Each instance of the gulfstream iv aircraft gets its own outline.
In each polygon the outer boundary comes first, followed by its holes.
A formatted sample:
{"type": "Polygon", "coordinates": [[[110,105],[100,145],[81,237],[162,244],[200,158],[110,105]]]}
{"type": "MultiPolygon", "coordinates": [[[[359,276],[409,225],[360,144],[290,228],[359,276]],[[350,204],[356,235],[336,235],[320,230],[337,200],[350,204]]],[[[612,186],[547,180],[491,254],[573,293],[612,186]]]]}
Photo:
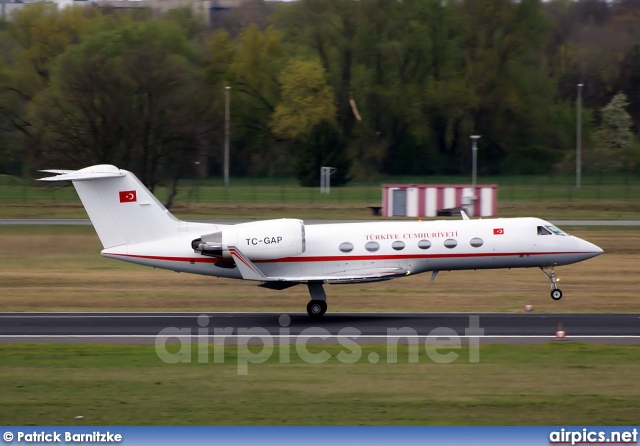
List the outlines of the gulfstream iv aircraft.
{"type": "Polygon", "coordinates": [[[463,270],[536,267],[541,269],[550,283],[552,299],[559,300],[562,296],[554,270],[555,266],[576,263],[603,253],[598,246],[565,233],[546,221],[536,218],[469,219],[463,212],[461,220],[421,221],[390,221],[307,225],[299,219],[278,219],[227,225],[187,222],[176,219],[132,173],[109,165],[98,165],[75,171],[48,170],[43,172],[58,174],[42,181],[72,181],[104,248],[101,254],[106,257],[173,271],[256,281],[262,287],[279,290],[300,284],[307,284],[311,299],[306,309],[311,317],[321,316],[328,310],[323,284],[345,284],[380,281],[429,272],[433,281],[440,270],[463,270]]]}

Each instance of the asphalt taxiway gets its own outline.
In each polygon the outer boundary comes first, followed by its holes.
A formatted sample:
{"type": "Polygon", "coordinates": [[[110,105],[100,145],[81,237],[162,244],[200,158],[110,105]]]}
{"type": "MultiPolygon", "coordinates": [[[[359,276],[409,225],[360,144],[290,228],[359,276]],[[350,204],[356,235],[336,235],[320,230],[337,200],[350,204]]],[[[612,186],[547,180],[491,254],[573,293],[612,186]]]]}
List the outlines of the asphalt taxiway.
{"type": "Polygon", "coordinates": [[[227,342],[240,339],[261,342],[261,338],[276,342],[296,343],[302,337],[308,342],[332,343],[341,338],[356,338],[367,343],[384,343],[391,339],[425,338],[440,341],[457,336],[464,344],[475,338],[482,342],[519,343],[546,342],[553,340],[570,340],[584,342],[640,344],[640,313],[600,314],[528,313],[519,314],[495,313],[330,313],[319,319],[310,319],[306,314],[294,313],[0,313],[0,342],[67,342],[90,343],[155,343],[159,336],[164,339],[177,338],[194,340],[206,338],[208,342],[227,342]],[[565,337],[558,338],[557,331],[565,332],[565,337]]]}

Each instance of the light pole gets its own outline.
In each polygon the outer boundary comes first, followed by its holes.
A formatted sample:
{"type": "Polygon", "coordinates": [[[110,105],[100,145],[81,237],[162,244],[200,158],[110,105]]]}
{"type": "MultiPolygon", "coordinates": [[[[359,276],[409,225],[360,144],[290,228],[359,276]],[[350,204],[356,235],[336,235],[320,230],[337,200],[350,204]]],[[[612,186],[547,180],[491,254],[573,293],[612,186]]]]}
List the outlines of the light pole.
{"type": "Polygon", "coordinates": [[[579,83],[581,84],[577,84],[577,92],[576,115],[577,119],[576,132],[576,187],[581,187],[581,119],[582,97],[582,90],[583,84],[579,83]]]}
{"type": "Polygon", "coordinates": [[[482,135],[471,135],[470,137],[472,141],[472,181],[473,199],[475,200],[476,191],[477,169],[477,141],[482,135]]]}
{"type": "Polygon", "coordinates": [[[229,138],[230,116],[230,95],[231,87],[226,85],[225,90],[225,133],[224,156],[224,186],[227,187],[229,186],[229,138]]]}

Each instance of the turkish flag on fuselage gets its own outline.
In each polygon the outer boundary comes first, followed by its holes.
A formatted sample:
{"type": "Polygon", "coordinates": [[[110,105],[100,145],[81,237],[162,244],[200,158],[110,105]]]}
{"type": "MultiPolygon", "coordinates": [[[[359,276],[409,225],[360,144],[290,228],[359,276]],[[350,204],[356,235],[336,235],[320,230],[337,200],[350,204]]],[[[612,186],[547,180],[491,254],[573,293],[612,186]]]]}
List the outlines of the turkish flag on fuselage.
{"type": "Polygon", "coordinates": [[[494,228],[493,230],[493,234],[496,235],[503,235],[504,233],[504,229],[502,228],[494,228]]]}
{"type": "Polygon", "coordinates": [[[132,191],[120,191],[119,193],[119,197],[120,203],[132,202],[136,202],[137,200],[136,191],[134,190],[130,190],[132,191]]]}

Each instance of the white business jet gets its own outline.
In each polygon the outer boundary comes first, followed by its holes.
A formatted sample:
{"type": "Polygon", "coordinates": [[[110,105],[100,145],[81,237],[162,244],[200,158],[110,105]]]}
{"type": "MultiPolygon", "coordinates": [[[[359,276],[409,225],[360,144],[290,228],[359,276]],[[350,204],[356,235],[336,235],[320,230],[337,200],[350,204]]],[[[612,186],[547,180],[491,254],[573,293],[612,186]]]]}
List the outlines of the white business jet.
{"type": "Polygon", "coordinates": [[[323,284],[345,284],[380,281],[428,272],[432,273],[432,281],[441,270],[462,270],[539,267],[550,283],[552,300],[563,298],[553,267],[584,261],[604,252],[598,246],[565,233],[548,222],[537,218],[470,219],[462,212],[462,220],[416,221],[390,221],[305,225],[302,220],[292,219],[265,220],[231,225],[185,222],[174,217],[131,172],[108,165],[97,165],[75,171],[61,170],[45,170],[58,175],[40,180],[45,181],[72,181],[103,246],[102,256],[138,264],[175,271],[260,282],[259,286],[279,290],[306,283],[312,300],[306,305],[310,317],[320,317],[328,310],[323,284]]]}

